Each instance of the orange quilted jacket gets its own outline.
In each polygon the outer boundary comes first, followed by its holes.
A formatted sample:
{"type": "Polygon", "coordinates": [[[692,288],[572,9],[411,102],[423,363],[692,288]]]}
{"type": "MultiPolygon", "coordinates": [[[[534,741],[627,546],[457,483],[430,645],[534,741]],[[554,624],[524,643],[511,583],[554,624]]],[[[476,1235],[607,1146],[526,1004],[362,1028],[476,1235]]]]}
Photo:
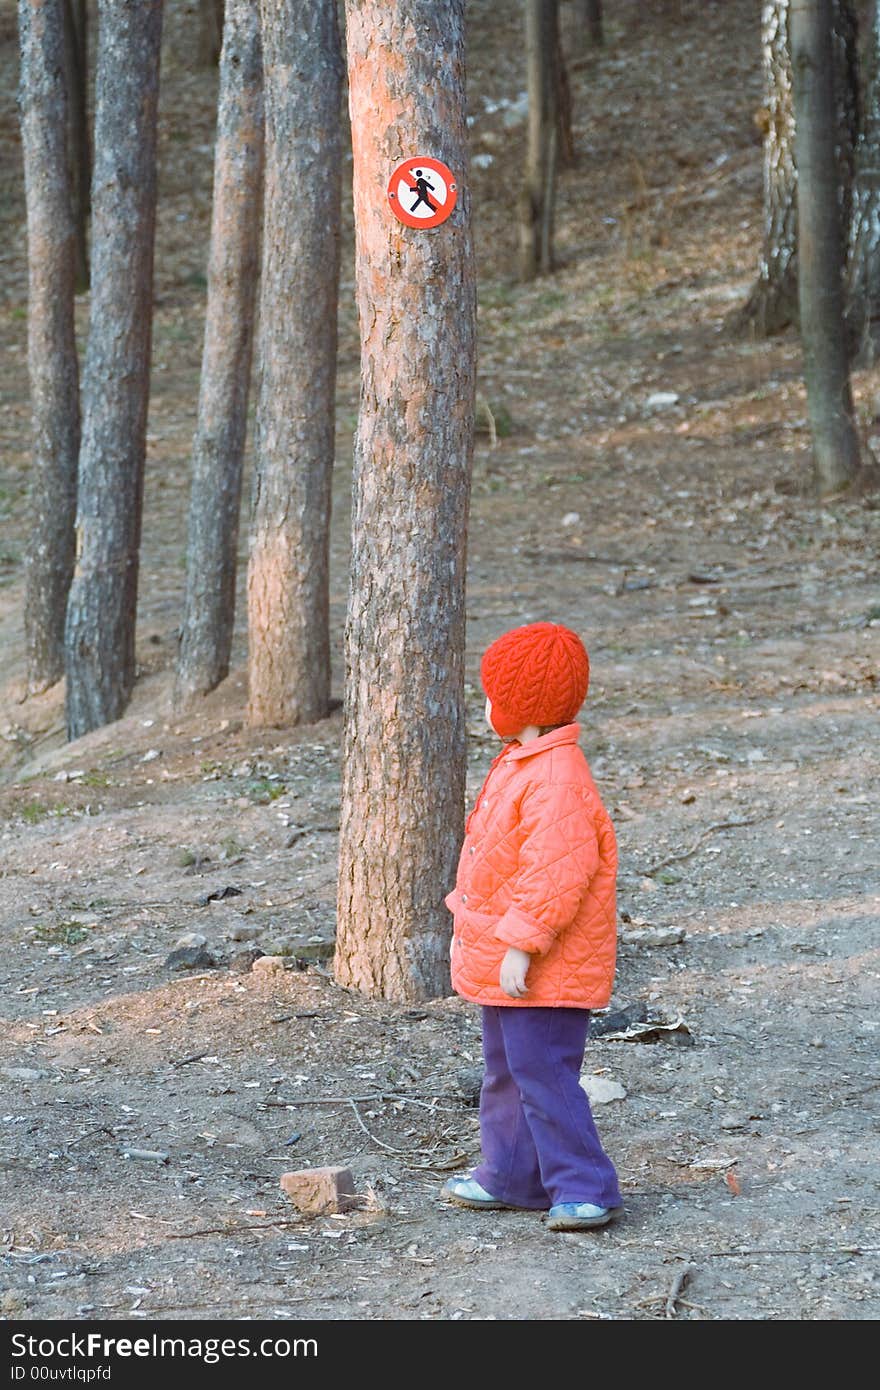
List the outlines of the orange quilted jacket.
{"type": "Polygon", "coordinates": [[[485,1005],[577,1007],[584,1009],[603,1008],[610,1000],[615,963],[617,846],[612,823],[599,797],[586,760],[578,744],[580,726],[573,722],[523,745],[513,742],[495,759],[468,820],[454,890],[444,899],[454,916],[452,971],[453,989],[466,998],[485,1005]],[[525,998],[514,1000],[499,988],[500,964],[509,945],[532,953],[525,998]]]}

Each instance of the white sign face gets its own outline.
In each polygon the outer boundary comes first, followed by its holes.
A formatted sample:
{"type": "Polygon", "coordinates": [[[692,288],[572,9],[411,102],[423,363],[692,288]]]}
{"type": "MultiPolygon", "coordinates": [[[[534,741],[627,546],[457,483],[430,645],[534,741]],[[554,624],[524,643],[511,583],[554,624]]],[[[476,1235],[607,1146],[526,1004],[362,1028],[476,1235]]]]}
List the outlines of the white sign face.
{"type": "Polygon", "coordinates": [[[400,177],[396,191],[399,203],[411,216],[425,219],[432,218],[444,208],[447,198],[447,186],[443,176],[434,169],[424,169],[417,167],[411,171],[408,178],[400,177]]]}
{"type": "Polygon", "coordinates": [[[450,216],[457,203],[457,185],[455,176],[447,166],[432,156],[410,157],[397,166],[390,178],[387,191],[390,205],[395,216],[406,225],[418,229],[438,226],[450,216]]]}

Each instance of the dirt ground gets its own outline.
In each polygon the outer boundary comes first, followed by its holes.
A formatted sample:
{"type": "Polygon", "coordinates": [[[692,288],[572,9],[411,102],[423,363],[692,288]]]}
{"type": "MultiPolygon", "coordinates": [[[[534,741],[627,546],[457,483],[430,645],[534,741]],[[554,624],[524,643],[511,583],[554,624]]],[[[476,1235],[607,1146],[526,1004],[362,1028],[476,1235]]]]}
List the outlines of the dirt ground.
{"type": "MultiPolygon", "coordinates": [[[[523,146],[520,8],[510,0],[471,4],[473,183],[480,279],[480,389],[500,432],[477,441],[469,547],[470,793],[476,793],[496,745],[483,724],[477,660],[487,642],[510,625],[548,617],[576,626],[589,645],[593,674],[581,738],[621,841],[620,955],[613,1009],[681,1026],[644,1040],[596,1037],[585,1068],[626,1095],[596,1106],[597,1125],[621,1175],[627,1211],[616,1225],[593,1235],[552,1235],[536,1214],[470,1213],[442,1202],[442,1180],[477,1156],[478,1010],[453,997],[411,1007],[367,1001],[331,980],[341,714],[308,728],[255,732],[246,726],[242,587],[233,675],[196,713],[179,718],[168,702],[182,597],[188,470],[200,354],[214,75],[188,71],[193,7],[169,0],[163,93],[155,348],[139,621],[140,680],[126,718],[71,745],[63,743],[62,690],[23,701],[22,563],[28,454],[25,239],[16,117],[14,6],[0,9],[2,436],[0,959],[0,1313],[7,1318],[631,1319],[867,1319],[880,1312],[878,1168],[878,640],[877,499],[819,504],[805,491],[810,449],[796,336],[758,343],[733,337],[726,323],[753,280],[760,232],[761,155],[752,115],[760,102],[757,1],[608,4],[608,44],[598,61],[573,34],[574,6],[564,6],[578,157],[559,189],[559,273],[526,288],[514,281],[515,230],[498,191],[517,173],[523,146]],[[351,1165],[362,1204],[351,1216],[300,1219],[278,1188],[282,1171],[323,1163],[351,1165]],[[174,971],[165,960],[185,933],[199,934],[214,965],[174,971]],[[281,974],[247,971],[254,950],[285,955],[281,974]]],[[[342,291],[338,458],[331,548],[335,695],[341,696],[351,470],[358,373],[350,224],[342,291]]],[[[860,371],[854,381],[866,441],[875,429],[878,373],[860,371]]]]}

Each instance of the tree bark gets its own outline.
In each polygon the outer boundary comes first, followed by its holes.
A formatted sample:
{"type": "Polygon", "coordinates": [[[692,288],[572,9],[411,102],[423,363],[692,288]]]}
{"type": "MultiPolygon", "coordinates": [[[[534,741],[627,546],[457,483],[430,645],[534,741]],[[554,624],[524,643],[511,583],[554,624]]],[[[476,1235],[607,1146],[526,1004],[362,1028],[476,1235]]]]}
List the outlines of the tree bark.
{"type": "Polygon", "coordinates": [[[119,717],[127,704],[135,679],[135,627],[152,318],[152,281],[156,190],[156,124],[162,8],[161,0],[100,0],[96,88],[91,315],[83,384],[83,430],[80,458],[77,526],[77,560],[69,598],[66,627],[68,736],[72,739],[119,717]]]}
{"type": "Polygon", "coordinates": [[[70,163],[77,245],[77,289],[84,292],[89,287],[88,228],[90,215],[91,141],[88,118],[88,20],[86,0],[63,0],[65,24],[65,62],[69,100],[70,163]]]}
{"type": "Polygon", "coordinates": [[[475,280],[467,173],[463,0],[347,0],[349,87],[353,142],[357,288],[362,354],[361,406],[355,454],[351,580],[345,641],[346,675],[336,979],[374,996],[404,1000],[449,992],[448,951],[451,921],[442,900],[453,884],[462,831],[465,778],[464,660],[466,531],[472,454],[475,357],[475,280]],[[433,231],[412,230],[397,223],[384,198],[388,178],[400,159],[420,154],[444,160],[458,177],[458,203],[449,219],[433,231]]]}
{"type": "Polygon", "coordinates": [[[520,200],[520,276],[525,281],[534,279],[537,275],[551,273],[554,267],[554,234],[556,179],[559,160],[560,78],[558,67],[558,0],[526,0],[525,11],[528,102],[528,122],[525,178],[520,200]]]}
{"type": "MultiPolygon", "coordinates": [[[[199,41],[198,45],[199,65],[203,67],[215,67],[220,59],[222,38],[224,33],[224,0],[198,0],[199,26],[199,41]]],[[[258,0],[251,0],[252,5],[256,6],[258,0]]]]}
{"type": "Polygon", "coordinates": [[[255,475],[248,579],[250,719],[254,725],[286,725],[319,720],[328,713],[330,692],[329,595],[329,531],[334,448],[341,159],[341,60],[335,0],[261,0],[266,118],[264,246],[260,310],[260,384],[257,414],[255,475]]]}
{"type": "Polygon", "coordinates": [[[76,245],[66,150],[67,110],[63,62],[64,30],[61,0],[18,0],[21,59],[20,103],[27,214],[29,288],[28,359],[31,390],[33,446],[24,610],[28,690],[36,694],[63,676],[65,607],[73,570],[77,464],[80,433],[77,354],[74,321],[76,245]]]}
{"type": "Polygon", "coordinates": [[[798,171],[799,266],[798,278],[801,332],[816,478],[820,493],[827,495],[847,488],[857,476],[860,464],[858,439],[853,419],[843,301],[843,239],[841,234],[835,125],[835,103],[832,68],[832,17],[830,0],[791,0],[790,22],[795,118],[795,149],[798,171]]]}
{"type": "Polygon", "coordinates": [[[850,226],[847,296],[847,314],[850,336],[862,365],[872,365],[880,348],[880,5],[874,4],[865,59],[866,75],[863,124],[856,150],[852,218],[850,226]]]}
{"type": "Polygon", "coordinates": [[[794,157],[794,117],[791,89],[791,68],[788,35],[789,0],[769,0],[762,8],[762,47],[764,82],[764,104],[761,114],[764,136],[763,151],[764,155],[763,242],[757,280],[741,313],[741,325],[760,339],[779,332],[797,319],[796,217],[797,187],[794,157]]]}
{"type": "Polygon", "coordinates": [[[227,0],[220,70],[211,239],[208,272],[207,307],[197,427],[193,448],[193,471],[187,555],[187,583],[175,699],[181,705],[210,691],[228,674],[234,623],[238,533],[259,256],[263,145],[263,93],[259,11],[252,0],[227,0]]]}
{"type": "Polygon", "coordinates": [[[593,45],[600,46],[604,44],[603,13],[602,0],[580,0],[581,15],[584,31],[588,34],[593,45]]]}
{"type": "MultiPolygon", "coordinates": [[[[794,150],[794,120],[789,29],[790,0],[767,0],[762,9],[762,45],[765,91],[761,119],[764,135],[764,213],[763,244],[757,280],[744,307],[738,313],[736,326],[762,339],[798,322],[797,213],[797,169],[794,150]]],[[[839,211],[845,227],[849,222],[854,147],[858,129],[858,92],[855,18],[852,0],[832,0],[833,41],[828,54],[834,70],[834,101],[837,153],[841,174],[838,185],[839,211]]]]}

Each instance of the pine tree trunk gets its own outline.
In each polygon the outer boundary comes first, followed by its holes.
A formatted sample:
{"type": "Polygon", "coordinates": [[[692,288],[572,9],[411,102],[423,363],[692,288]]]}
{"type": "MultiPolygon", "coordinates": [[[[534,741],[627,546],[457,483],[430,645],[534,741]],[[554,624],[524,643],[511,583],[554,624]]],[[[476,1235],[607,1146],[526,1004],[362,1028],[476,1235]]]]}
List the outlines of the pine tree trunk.
{"type": "Polygon", "coordinates": [[[603,16],[602,0],[580,0],[581,17],[584,29],[588,34],[593,45],[600,46],[604,43],[603,16]]]}
{"type": "Polygon", "coordinates": [[[801,332],[817,484],[823,496],[848,488],[859,471],[859,446],[853,418],[843,306],[843,239],[841,233],[835,129],[836,119],[832,66],[832,17],[830,0],[791,0],[790,23],[795,120],[795,147],[798,171],[799,289],[801,332]]]}
{"type": "Polygon", "coordinates": [[[361,406],[355,455],[351,580],[346,635],[346,678],[336,978],[373,996],[404,1000],[448,993],[449,916],[442,899],[453,883],[462,830],[465,781],[464,659],[466,530],[472,453],[475,355],[475,277],[468,196],[463,0],[347,0],[349,86],[353,141],[357,288],[362,354],[361,406]],[[398,224],[386,203],[385,188],[396,163],[410,155],[434,156],[448,164],[458,178],[458,203],[450,218],[434,230],[418,231],[398,224]]]}
{"type": "Polygon", "coordinates": [[[329,600],[329,531],[334,450],[341,157],[341,60],[335,0],[261,0],[266,118],[264,245],[260,309],[260,386],[257,413],[255,477],[248,580],[250,719],[254,725],[286,725],[319,720],[328,713],[330,692],[329,600]]]}
{"type": "Polygon", "coordinates": [[[161,0],[100,0],[96,92],[91,315],[83,384],[83,426],[79,473],[76,567],[69,597],[66,628],[68,736],[73,739],[122,715],[135,680],[135,627],[152,318],[152,285],[156,187],[156,124],[162,8],[161,0]]]}
{"type": "Polygon", "coordinates": [[[90,213],[91,143],[87,107],[88,77],[88,21],[86,0],[63,0],[65,20],[65,63],[69,96],[70,160],[77,245],[77,289],[83,291],[89,287],[88,228],[90,213]]]}
{"type": "Polygon", "coordinates": [[[554,233],[556,180],[559,157],[559,102],[560,84],[557,63],[558,45],[558,0],[525,0],[527,82],[529,103],[525,178],[520,200],[520,276],[525,282],[539,275],[551,273],[554,267],[554,233]]]}
{"type": "Polygon", "coordinates": [[[880,4],[876,4],[873,11],[866,54],[866,76],[863,126],[856,150],[847,293],[848,327],[862,365],[871,365],[880,350],[880,4]]]}
{"type": "Polygon", "coordinates": [[[764,155],[763,244],[757,279],[747,303],[741,312],[741,325],[760,339],[778,332],[797,320],[797,270],[796,266],[797,222],[796,214],[797,186],[794,158],[794,117],[791,89],[791,68],[788,37],[789,0],[769,0],[762,9],[762,44],[764,83],[764,155]]]}
{"type": "MultiPolygon", "coordinates": [[[[200,67],[215,67],[220,59],[222,39],[224,30],[224,0],[198,0],[199,37],[198,48],[198,58],[200,67]]],[[[252,7],[256,7],[259,0],[251,0],[252,7]]]]}
{"type": "Polygon", "coordinates": [[[64,614],[74,563],[74,531],[80,423],[74,316],[76,245],[66,150],[67,110],[63,62],[64,26],[61,0],[18,0],[21,61],[20,104],[27,212],[29,291],[28,354],[32,406],[33,456],[30,483],[30,519],[26,566],[25,622],[28,690],[34,693],[44,690],[64,674],[64,614]]]}
{"type": "MultiPolygon", "coordinates": [[[[794,147],[794,120],[789,32],[790,0],[767,0],[762,10],[762,45],[765,89],[762,116],[764,128],[764,216],[763,245],[757,281],[745,306],[738,312],[738,327],[762,339],[798,322],[797,215],[797,177],[794,147]]],[[[841,177],[837,188],[843,226],[849,225],[854,147],[858,128],[858,91],[855,18],[852,0],[832,0],[833,43],[829,55],[834,71],[836,145],[841,177]]]]}
{"type": "Polygon", "coordinates": [[[252,0],[227,0],[219,86],[211,242],[208,272],[207,307],[197,429],[193,449],[193,471],[187,555],[187,585],[175,698],[179,705],[210,691],[228,674],[234,623],[238,532],[259,257],[263,143],[262,69],[259,10],[252,0]]]}

